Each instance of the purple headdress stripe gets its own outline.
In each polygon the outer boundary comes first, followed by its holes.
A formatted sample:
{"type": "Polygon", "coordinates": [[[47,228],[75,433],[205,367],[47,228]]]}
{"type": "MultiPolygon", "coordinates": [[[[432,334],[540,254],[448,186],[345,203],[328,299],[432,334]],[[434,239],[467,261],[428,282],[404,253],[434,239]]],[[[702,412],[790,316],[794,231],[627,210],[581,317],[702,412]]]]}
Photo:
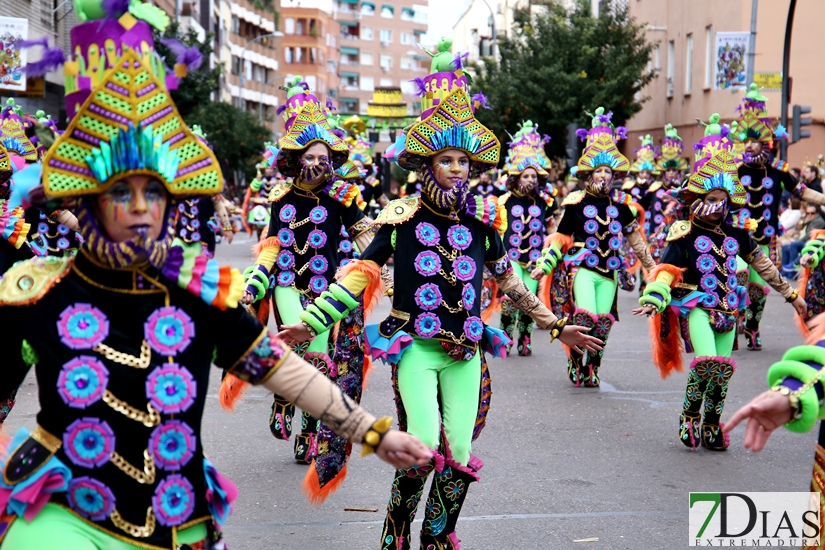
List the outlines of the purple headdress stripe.
{"type": "Polygon", "coordinates": [[[137,97],[141,97],[151,92],[157,88],[155,87],[157,87],[155,83],[150,83],[150,84],[136,92],[137,97]]]}
{"type": "Polygon", "coordinates": [[[87,133],[77,129],[74,129],[71,137],[90,144],[94,146],[99,146],[101,140],[87,133]]]}
{"type": "Polygon", "coordinates": [[[209,166],[212,162],[211,158],[207,158],[199,161],[183,168],[179,169],[177,173],[177,177],[180,177],[202,168],[209,166]]]}
{"type": "Polygon", "coordinates": [[[167,106],[167,107],[148,117],[144,120],[144,124],[147,125],[152,124],[156,121],[172,112],[172,106],[167,106]]]}
{"type": "Polygon", "coordinates": [[[69,164],[65,162],[54,159],[51,159],[49,163],[50,166],[84,175],[84,176],[93,177],[92,172],[85,168],[84,168],[69,164]]]}
{"type": "Polygon", "coordinates": [[[106,118],[123,124],[129,124],[129,119],[113,112],[103,108],[98,105],[94,104],[90,104],[89,110],[106,118]]]}
{"type": "Polygon", "coordinates": [[[106,87],[107,89],[123,96],[128,97],[129,95],[129,90],[116,84],[112,82],[107,82],[106,87]]]}

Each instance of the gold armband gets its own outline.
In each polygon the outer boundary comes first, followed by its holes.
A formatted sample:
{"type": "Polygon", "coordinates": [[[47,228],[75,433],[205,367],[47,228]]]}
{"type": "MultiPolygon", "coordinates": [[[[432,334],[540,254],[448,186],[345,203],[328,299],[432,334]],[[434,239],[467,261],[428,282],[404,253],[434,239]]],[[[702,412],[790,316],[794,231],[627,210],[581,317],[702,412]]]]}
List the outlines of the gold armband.
{"type": "Polygon", "coordinates": [[[386,433],[389,431],[392,421],[391,417],[385,416],[375,421],[366,433],[363,438],[362,444],[363,448],[360,456],[366,456],[376,451],[386,433]]]}

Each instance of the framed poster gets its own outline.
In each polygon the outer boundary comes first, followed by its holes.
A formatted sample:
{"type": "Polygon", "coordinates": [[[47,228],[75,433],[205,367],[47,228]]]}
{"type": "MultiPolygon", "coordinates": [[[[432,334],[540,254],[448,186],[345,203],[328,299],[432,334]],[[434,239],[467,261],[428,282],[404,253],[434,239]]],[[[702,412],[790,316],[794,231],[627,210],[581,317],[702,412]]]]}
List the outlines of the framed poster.
{"type": "Polygon", "coordinates": [[[0,91],[26,91],[26,77],[23,70],[26,60],[25,53],[16,48],[17,41],[28,39],[28,19],[5,17],[0,17],[0,91]]]}
{"type": "Polygon", "coordinates": [[[715,60],[714,89],[721,90],[727,90],[741,88],[745,88],[748,84],[746,80],[748,57],[748,45],[750,36],[750,32],[717,32],[715,43],[715,60]]]}

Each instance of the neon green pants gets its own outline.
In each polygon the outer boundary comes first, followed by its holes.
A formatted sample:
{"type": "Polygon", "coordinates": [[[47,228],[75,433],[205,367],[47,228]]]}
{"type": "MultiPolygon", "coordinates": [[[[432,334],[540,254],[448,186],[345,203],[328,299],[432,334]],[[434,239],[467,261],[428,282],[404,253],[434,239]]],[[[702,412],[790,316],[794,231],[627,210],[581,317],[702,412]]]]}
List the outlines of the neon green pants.
{"type": "Polygon", "coordinates": [[[525,283],[527,287],[531,292],[535,294],[537,292],[539,281],[533,279],[530,275],[530,271],[523,267],[517,262],[511,260],[511,265],[513,270],[520,279],[525,283]]]}
{"type": "Polygon", "coordinates": [[[477,417],[481,376],[481,359],[478,353],[469,361],[457,361],[447,356],[438,340],[415,337],[412,345],[404,353],[398,366],[398,387],[407,417],[407,431],[417,437],[429,448],[434,449],[438,447],[440,428],[442,423],[454,461],[466,466],[470,456],[473,431],[477,417]],[[441,421],[439,421],[439,394],[441,402],[441,421]]]}
{"type": "MultiPolygon", "coordinates": [[[[281,322],[287,325],[300,323],[299,313],[303,311],[299,294],[295,289],[288,287],[276,286],[274,290],[275,301],[281,322]]],[[[310,343],[306,351],[310,352],[329,353],[328,344],[330,335],[330,331],[325,331],[314,338],[310,343]]]]}
{"type": "Polygon", "coordinates": [[[588,269],[580,268],[574,277],[573,286],[574,301],[577,308],[586,310],[595,314],[605,314],[610,313],[616,296],[617,284],[614,271],[612,280],[604,277],[588,269]]]}
{"type": "MultiPolygon", "coordinates": [[[[766,288],[768,285],[756,271],[752,266],[749,266],[749,282],[756,283],[766,288]]],[[[770,257],[769,254],[769,245],[759,245],[766,257],[770,257]]]]}
{"type": "MultiPolygon", "coordinates": [[[[134,545],[103,532],[57,504],[47,503],[41,511],[30,523],[21,518],[15,520],[5,537],[1,546],[2,550],[28,550],[56,548],[63,550],[135,550],[143,547],[134,545]]],[[[177,532],[176,544],[192,544],[207,539],[207,531],[204,522],[177,532]]]]}
{"type": "Polygon", "coordinates": [[[717,356],[730,357],[736,336],[736,328],[726,333],[717,333],[712,329],[710,321],[710,314],[705,310],[697,307],[690,311],[688,315],[688,325],[691,341],[696,356],[717,356]]]}

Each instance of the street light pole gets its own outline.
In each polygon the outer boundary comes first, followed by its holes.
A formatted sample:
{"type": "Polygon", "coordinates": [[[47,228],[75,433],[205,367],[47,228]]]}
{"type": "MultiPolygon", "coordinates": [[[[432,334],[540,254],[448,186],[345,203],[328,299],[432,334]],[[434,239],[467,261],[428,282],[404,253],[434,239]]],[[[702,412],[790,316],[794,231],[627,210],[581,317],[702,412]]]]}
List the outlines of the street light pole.
{"type": "Polygon", "coordinates": [[[748,61],[746,81],[746,85],[750,85],[754,80],[755,68],[755,49],[757,22],[758,0],[752,0],[752,5],[751,22],[748,51],[748,61]]]}
{"type": "MultiPolygon", "coordinates": [[[[790,99],[790,78],[789,71],[792,30],[796,4],[796,0],[790,0],[788,15],[786,26],[784,41],[782,80],[781,113],[781,124],[784,128],[788,128],[788,106],[790,99]]],[[[787,140],[780,140],[780,160],[787,160],[787,140]]]]}
{"type": "Polygon", "coordinates": [[[483,0],[485,4],[490,12],[491,16],[491,31],[492,37],[491,52],[491,56],[495,59],[495,49],[497,41],[496,25],[495,18],[495,14],[492,8],[487,0],[483,0]]]}
{"type": "Polygon", "coordinates": [[[279,31],[274,31],[276,32],[258,36],[252,39],[248,40],[242,51],[240,58],[239,84],[238,99],[238,107],[242,109],[243,103],[242,93],[244,85],[245,61],[245,54],[250,45],[260,40],[271,37],[281,37],[285,35],[279,31]]]}

